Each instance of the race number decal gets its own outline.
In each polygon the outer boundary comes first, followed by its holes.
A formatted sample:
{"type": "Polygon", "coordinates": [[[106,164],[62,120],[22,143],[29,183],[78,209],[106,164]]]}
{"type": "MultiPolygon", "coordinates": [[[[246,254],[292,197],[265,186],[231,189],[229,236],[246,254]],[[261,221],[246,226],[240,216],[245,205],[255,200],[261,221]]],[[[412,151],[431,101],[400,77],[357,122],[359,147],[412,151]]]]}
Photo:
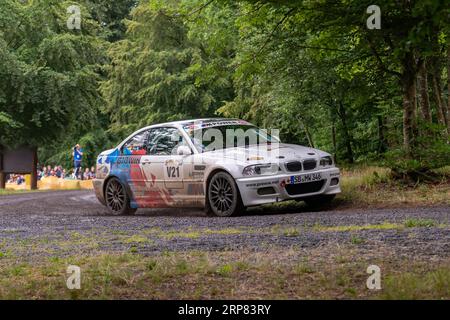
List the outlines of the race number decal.
{"type": "Polygon", "coordinates": [[[183,174],[182,165],[178,161],[170,160],[165,163],[165,169],[164,173],[165,177],[165,180],[179,180],[183,179],[183,174]]]}
{"type": "Polygon", "coordinates": [[[179,178],[180,176],[180,168],[179,166],[177,167],[166,167],[167,171],[168,178],[179,178]]]}

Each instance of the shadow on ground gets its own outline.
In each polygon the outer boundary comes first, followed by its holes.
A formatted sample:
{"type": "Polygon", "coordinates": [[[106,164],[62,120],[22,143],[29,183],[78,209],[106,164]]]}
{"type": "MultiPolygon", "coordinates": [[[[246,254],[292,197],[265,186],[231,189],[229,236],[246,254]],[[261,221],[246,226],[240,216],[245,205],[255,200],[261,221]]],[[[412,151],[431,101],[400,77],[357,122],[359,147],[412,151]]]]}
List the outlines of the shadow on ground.
{"type": "MultiPolygon", "coordinates": [[[[337,198],[334,202],[328,205],[317,208],[308,207],[303,202],[289,201],[249,208],[237,216],[254,216],[279,215],[296,214],[306,212],[318,212],[338,209],[342,205],[344,201],[337,198]]],[[[159,209],[139,209],[136,214],[136,216],[169,217],[173,217],[177,216],[182,217],[207,217],[205,213],[202,209],[192,208],[163,208],[159,209]]]]}

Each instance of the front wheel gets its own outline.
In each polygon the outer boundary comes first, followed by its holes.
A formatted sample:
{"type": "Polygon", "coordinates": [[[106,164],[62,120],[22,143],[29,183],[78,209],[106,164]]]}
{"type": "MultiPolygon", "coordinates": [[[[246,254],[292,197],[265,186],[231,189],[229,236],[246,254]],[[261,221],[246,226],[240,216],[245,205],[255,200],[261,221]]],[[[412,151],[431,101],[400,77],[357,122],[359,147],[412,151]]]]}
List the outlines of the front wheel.
{"type": "Polygon", "coordinates": [[[225,172],[217,172],[211,179],[208,186],[207,195],[206,211],[208,215],[211,215],[221,217],[227,217],[232,216],[244,211],[244,207],[240,196],[238,188],[232,176],[225,172]]]}
{"type": "Polygon", "coordinates": [[[110,212],[114,215],[127,215],[134,214],[137,210],[130,207],[130,200],[127,192],[123,184],[116,178],[111,178],[107,183],[105,191],[105,197],[106,205],[110,212]]]}

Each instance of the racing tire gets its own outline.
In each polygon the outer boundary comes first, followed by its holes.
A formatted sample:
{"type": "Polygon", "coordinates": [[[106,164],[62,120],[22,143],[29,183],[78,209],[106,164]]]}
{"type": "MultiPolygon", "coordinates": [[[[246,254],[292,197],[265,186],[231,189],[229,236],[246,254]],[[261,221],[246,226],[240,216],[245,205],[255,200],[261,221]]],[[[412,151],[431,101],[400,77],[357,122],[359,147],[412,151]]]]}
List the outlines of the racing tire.
{"type": "Polygon", "coordinates": [[[209,182],[207,187],[206,210],[207,216],[226,217],[235,216],[244,212],[246,208],[243,205],[239,190],[232,176],[225,172],[221,171],[214,174],[209,182]]]}
{"type": "Polygon", "coordinates": [[[116,178],[111,178],[107,183],[105,190],[105,199],[106,205],[108,209],[111,214],[116,216],[125,215],[129,215],[133,214],[138,210],[130,207],[130,199],[127,191],[124,185],[116,178]]]}
{"type": "Polygon", "coordinates": [[[326,207],[330,205],[334,199],[336,195],[321,195],[317,196],[314,196],[309,198],[303,199],[303,200],[309,208],[316,209],[318,209],[326,207]]]}

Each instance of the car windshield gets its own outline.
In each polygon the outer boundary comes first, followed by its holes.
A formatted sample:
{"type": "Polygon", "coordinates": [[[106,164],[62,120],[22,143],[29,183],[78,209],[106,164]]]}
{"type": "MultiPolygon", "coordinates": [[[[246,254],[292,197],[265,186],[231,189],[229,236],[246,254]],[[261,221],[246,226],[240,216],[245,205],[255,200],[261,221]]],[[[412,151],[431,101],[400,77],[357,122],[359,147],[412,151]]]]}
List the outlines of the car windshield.
{"type": "Polygon", "coordinates": [[[247,147],[251,145],[265,145],[277,142],[278,144],[279,140],[275,137],[270,135],[264,130],[243,121],[239,121],[239,123],[234,123],[230,120],[231,124],[225,124],[209,122],[192,124],[184,126],[184,130],[188,133],[193,143],[199,152],[204,152],[224,149],[236,147],[247,147]]]}

